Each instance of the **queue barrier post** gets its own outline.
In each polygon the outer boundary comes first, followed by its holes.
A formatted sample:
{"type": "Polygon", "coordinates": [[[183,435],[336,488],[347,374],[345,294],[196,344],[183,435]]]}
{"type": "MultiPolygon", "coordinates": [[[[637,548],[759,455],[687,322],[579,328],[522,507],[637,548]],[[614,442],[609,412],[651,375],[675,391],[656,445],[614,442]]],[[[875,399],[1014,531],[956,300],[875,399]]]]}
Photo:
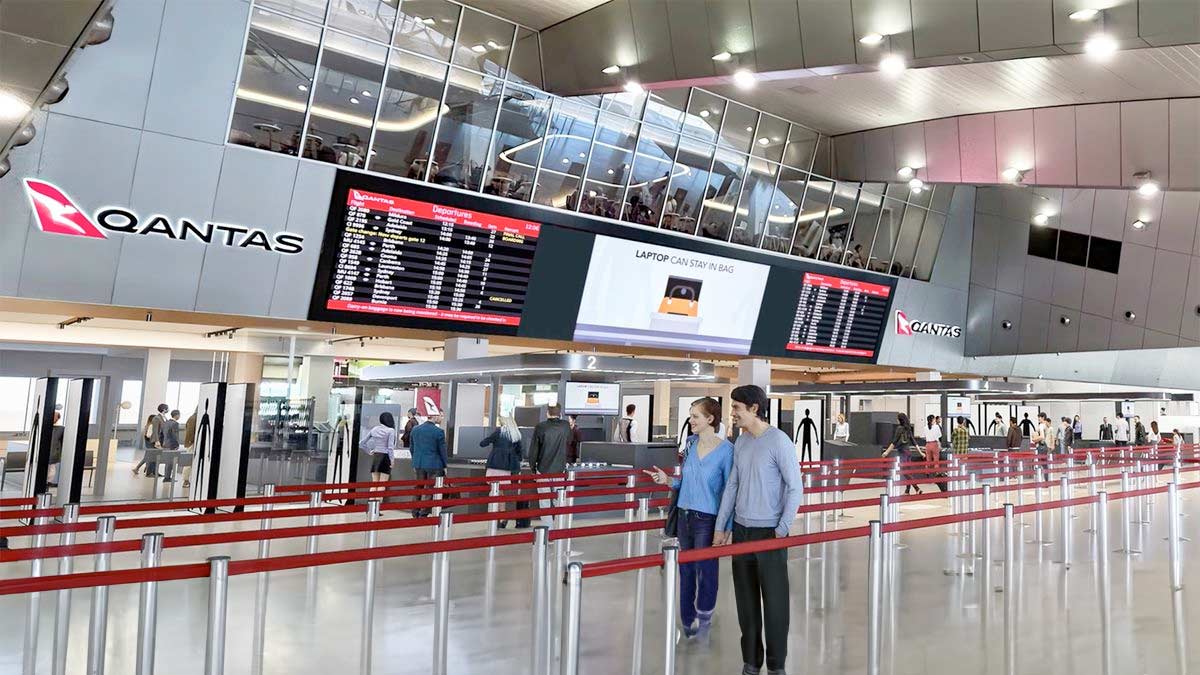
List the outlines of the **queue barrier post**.
{"type": "Polygon", "coordinates": [[[674,675],[675,671],[676,616],[675,608],[678,604],[679,589],[678,575],[678,558],[679,548],[675,544],[663,547],[663,610],[664,634],[663,671],[664,675],[674,675]]]}
{"type": "Polygon", "coordinates": [[[1180,546],[1179,517],[1180,509],[1178,485],[1171,481],[1168,485],[1168,530],[1170,577],[1171,589],[1174,591],[1182,588],[1182,576],[1180,546]]]}
{"type": "MultiPolygon", "coordinates": [[[[489,490],[488,495],[491,500],[487,506],[488,513],[497,513],[500,509],[500,504],[496,500],[500,495],[500,482],[492,482],[489,486],[489,490]]],[[[489,536],[495,537],[498,533],[498,520],[492,519],[489,523],[489,536]]]]}
{"type": "Polygon", "coordinates": [[[568,565],[566,577],[567,587],[562,614],[562,644],[561,675],[579,675],[579,650],[581,611],[582,579],[582,563],[574,562],[568,565]]]}
{"type": "MultiPolygon", "coordinates": [[[[1047,546],[1053,544],[1053,541],[1045,538],[1044,521],[1044,509],[1038,508],[1035,514],[1034,529],[1034,538],[1026,542],[1042,546],[1047,546]]],[[[1044,477],[1042,466],[1039,465],[1035,467],[1035,502],[1038,506],[1043,505],[1044,477]]]]}
{"type": "MultiPolygon", "coordinates": [[[[87,656],[87,675],[103,675],[105,668],[106,639],[108,612],[108,586],[97,586],[92,589],[91,611],[89,626],[89,638],[87,656]]],[[[116,520],[114,516],[102,516],[96,519],[95,542],[106,543],[113,541],[116,520]]],[[[108,571],[111,566],[111,553],[102,552],[95,555],[94,570],[98,572],[108,571]]]]}
{"type": "MultiPolygon", "coordinates": [[[[644,596],[646,581],[646,571],[643,567],[636,571],[634,598],[634,618],[631,675],[641,675],[642,661],[645,603],[644,596]]],[[[637,556],[644,556],[647,552],[647,532],[643,530],[638,533],[637,556]]],[[[639,498],[638,521],[646,521],[648,512],[648,498],[639,498]]]]}
{"type": "Polygon", "coordinates": [[[1004,662],[1006,675],[1017,675],[1016,624],[1016,567],[1015,563],[1016,547],[1016,527],[1013,503],[1004,503],[1004,539],[1003,568],[1004,580],[1003,587],[1004,647],[1004,662]]]}
{"type": "MultiPolygon", "coordinates": [[[[448,668],[448,637],[450,573],[449,562],[449,552],[443,551],[434,555],[437,573],[436,580],[434,628],[434,658],[432,671],[434,675],[446,675],[448,668]]],[[[439,526],[442,531],[441,541],[449,541],[454,513],[444,512],[439,515],[439,526]]]]}
{"type": "MultiPolygon", "coordinates": [[[[834,480],[835,486],[844,487],[848,482],[841,474],[841,458],[835,458],[833,461],[833,471],[835,475],[834,480]]],[[[843,507],[834,512],[837,519],[853,518],[853,515],[847,515],[843,507]]],[[[838,490],[837,495],[838,502],[844,501],[844,490],[838,490]]]]}
{"type": "MultiPolygon", "coordinates": [[[[372,642],[376,583],[376,575],[377,559],[366,560],[366,566],[364,584],[364,599],[362,625],[362,637],[360,659],[360,672],[364,675],[370,675],[372,668],[372,659],[373,647],[372,642]]],[[[368,523],[373,523],[379,521],[382,499],[378,498],[368,499],[366,515],[368,523]]],[[[376,547],[378,531],[370,528],[366,533],[365,548],[372,549],[376,547]]]]}
{"type": "Polygon", "coordinates": [[[548,544],[549,527],[545,525],[536,525],[533,530],[534,536],[532,550],[532,590],[533,594],[532,611],[533,615],[532,619],[531,670],[532,675],[543,675],[546,667],[545,644],[548,640],[549,623],[547,605],[549,551],[548,544]]]}
{"type": "MultiPolygon", "coordinates": [[[[869,522],[870,532],[869,537],[868,564],[869,568],[867,658],[868,662],[867,675],[879,675],[882,628],[883,562],[884,549],[882,539],[882,523],[876,519],[869,522]]],[[[881,500],[886,499],[887,495],[881,495],[881,500]]]]}
{"type": "MultiPolygon", "coordinates": [[[[635,495],[632,490],[636,487],[636,476],[630,475],[626,477],[625,487],[627,491],[625,495],[625,501],[628,503],[635,501],[635,495]]],[[[634,535],[631,530],[625,534],[625,558],[632,557],[633,549],[634,535]]],[[[626,508],[624,514],[626,523],[631,524],[634,520],[634,509],[630,508],[626,508]]]]}
{"type": "MultiPolygon", "coordinates": [[[[1025,479],[1025,473],[1024,460],[1018,460],[1017,465],[1017,506],[1023,506],[1025,499],[1024,489],[1025,479]]],[[[1024,528],[1027,527],[1023,511],[1020,517],[1020,527],[1024,528]]]]}
{"type": "Polygon", "coordinates": [[[442,510],[440,503],[444,497],[442,490],[445,486],[445,476],[435,476],[433,486],[437,492],[432,498],[434,505],[430,514],[435,517],[440,517],[442,510]]]}
{"type": "MultiPolygon", "coordinates": [[[[1061,553],[1062,557],[1060,562],[1065,570],[1070,568],[1071,562],[1070,556],[1071,552],[1071,542],[1070,521],[1072,517],[1072,508],[1068,505],[1064,504],[1060,509],[1059,521],[1060,529],[1059,537],[1061,542],[1061,553]]],[[[1059,480],[1059,499],[1064,501],[1070,498],[1069,478],[1064,474],[1059,480]]]]}
{"type": "MultiPolygon", "coordinates": [[[[261,572],[256,575],[256,586],[255,619],[252,638],[251,659],[251,675],[261,675],[263,671],[263,662],[265,651],[265,632],[267,600],[269,587],[269,573],[261,572]]],[[[258,558],[263,559],[269,557],[270,545],[270,539],[265,537],[259,540],[258,553],[258,558]]],[[[273,498],[276,493],[276,485],[272,482],[263,485],[263,496],[268,499],[273,498]]],[[[268,517],[262,517],[260,526],[260,530],[265,532],[271,528],[272,518],[268,517]]],[[[266,501],[262,506],[263,514],[269,514],[274,508],[274,502],[266,501]]]]}
{"type": "MultiPolygon", "coordinates": [[[[27,599],[27,612],[24,636],[23,661],[23,675],[34,675],[36,671],[38,638],[40,619],[40,593],[31,593],[27,599]]],[[[49,509],[51,505],[51,496],[48,492],[36,495],[36,501],[33,508],[38,510],[49,509]]],[[[31,577],[41,576],[42,558],[34,558],[31,562],[31,577]]],[[[31,548],[42,548],[45,544],[45,535],[40,533],[33,536],[31,548]]],[[[38,516],[30,520],[33,525],[38,526],[47,524],[49,519],[45,516],[38,516]]]]}
{"type": "MultiPolygon", "coordinates": [[[[322,493],[319,491],[314,491],[309,493],[309,500],[308,505],[310,509],[316,509],[320,507],[322,499],[322,493]]],[[[308,555],[312,555],[316,554],[318,545],[316,535],[310,535],[307,539],[307,544],[306,551],[308,555]]],[[[319,514],[313,513],[308,517],[308,528],[314,528],[319,526],[320,520],[319,514]]]]}
{"type": "Polygon", "coordinates": [[[223,675],[224,671],[227,618],[229,568],[230,558],[226,556],[208,557],[209,569],[209,592],[207,633],[204,675],[223,675]]]}
{"type": "MultiPolygon", "coordinates": [[[[1121,500],[1121,526],[1122,548],[1115,551],[1129,556],[1140,554],[1140,551],[1133,548],[1131,533],[1131,516],[1129,510],[1129,498],[1126,497],[1121,500]]],[[[1121,471],[1120,488],[1122,493],[1130,491],[1130,481],[1128,469],[1123,467],[1121,471]]],[[[1103,517],[1107,514],[1101,514],[1103,517]]]]}
{"type": "MultiPolygon", "coordinates": [[[[993,563],[992,556],[992,548],[990,518],[984,518],[980,524],[982,549],[980,556],[984,562],[984,579],[983,587],[985,592],[990,590],[990,571],[993,563]]],[[[985,509],[991,509],[991,484],[984,483],[982,487],[982,497],[985,509]]]]}
{"type": "MultiPolygon", "coordinates": [[[[1111,586],[1108,545],[1108,496],[1106,490],[1097,493],[1098,507],[1098,519],[1096,536],[1097,546],[1097,582],[1098,586],[1101,624],[1102,658],[1102,675],[1111,675],[1113,666],[1111,617],[1111,586]]],[[[1123,518],[1127,524],[1128,518],[1123,518]]]]}
{"type": "MultiPolygon", "coordinates": [[[[153,675],[156,637],[157,602],[157,581],[147,581],[140,584],[136,666],[135,672],[139,675],[153,675]]],[[[150,533],[142,535],[141,554],[141,566],[143,570],[160,566],[164,537],[163,533],[150,533]]]]}
{"type": "MultiPolygon", "coordinates": [[[[57,605],[55,617],[55,629],[52,656],[52,675],[66,675],[66,658],[68,645],[71,602],[71,590],[59,590],[57,596],[57,605]]],[[[78,523],[79,503],[69,503],[63,506],[62,522],[68,524],[78,523]]],[[[65,555],[60,558],[58,572],[61,575],[73,573],[73,556],[65,555]]],[[[71,528],[61,533],[59,543],[62,547],[75,544],[76,534],[71,528]]]]}

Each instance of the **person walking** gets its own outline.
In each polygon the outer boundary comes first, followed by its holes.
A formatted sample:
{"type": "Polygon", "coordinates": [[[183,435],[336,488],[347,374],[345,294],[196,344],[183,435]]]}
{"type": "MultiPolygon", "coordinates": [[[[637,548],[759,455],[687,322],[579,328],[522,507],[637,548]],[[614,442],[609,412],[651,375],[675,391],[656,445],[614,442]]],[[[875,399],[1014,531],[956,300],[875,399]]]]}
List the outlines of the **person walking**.
{"type": "Polygon", "coordinates": [[[924,458],[926,463],[932,465],[940,460],[941,448],[941,440],[943,433],[940,423],[940,418],[930,414],[927,418],[927,428],[925,432],[925,439],[924,458]]]}
{"type": "MultiPolygon", "coordinates": [[[[769,400],[765,390],[753,384],[732,389],[732,419],[742,431],[736,441],[732,468],[723,493],[716,521],[719,530],[714,534],[714,546],[787,537],[802,499],[802,480],[793,444],[786,434],[768,422],[769,400]]],[[[741,635],[741,649],[744,675],[759,675],[765,661],[768,675],[785,675],[790,614],[790,596],[786,547],[772,550],[733,556],[732,574],[741,635]]]]}
{"type": "Polygon", "coordinates": [[[964,417],[958,417],[956,425],[951,434],[951,442],[953,454],[965,454],[969,451],[970,435],[964,417]]]}
{"type": "Polygon", "coordinates": [[[1113,426],[1109,421],[1107,417],[1103,417],[1099,430],[1099,440],[1104,441],[1109,441],[1113,440],[1113,426]]]}
{"type": "MultiPolygon", "coordinates": [[[[410,435],[410,446],[413,468],[418,480],[427,481],[437,477],[444,477],[448,460],[445,432],[438,426],[433,418],[427,418],[422,422],[414,426],[410,435]]],[[[418,507],[413,513],[413,517],[423,517],[432,514],[431,509],[418,507]]],[[[417,502],[423,501],[425,497],[417,496],[417,502]]]]}
{"type": "MultiPolygon", "coordinates": [[[[897,424],[893,432],[892,440],[883,452],[882,457],[899,457],[902,464],[907,464],[919,458],[923,458],[915,448],[915,432],[907,414],[902,412],[897,414],[897,424]]],[[[905,488],[905,495],[914,489],[917,494],[923,493],[918,485],[907,484],[905,488]]]]}
{"type": "MultiPolygon", "coordinates": [[[[694,401],[689,410],[689,423],[692,434],[688,437],[680,477],[672,479],[659,467],[644,472],[660,485],[670,485],[677,492],[677,537],[681,550],[710,547],[713,542],[718,511],[728,478],[732,470],[734,446],[716,433],[716,426],[721,418],[721,404],[710,396],[694,401]]],[[[685,637],[708,638],[718,593],[719,560],[712,559],[679,565],[680,601],[680,617],[685,637]]]]}
{"type": "Polygon", "coordinates": [[[143,429],[142,435],[143,445],[145,449],[142,459],[133,469],[135,476],[144,465],[145,467],[145,476],[150,477],[157,477],[157,460],[147,461],[148,457],[157,457],[159,453],[155,451],[162,449],[162,424],[169,409],[166,404],[162,403],[157,406],[156,412],[148,417],[143,429]]]}
{"type": "Polygon", "coordinates": [[[1000,412],[996,412],[993,419],[989,424],[988,429],[988,435],[997,436],[1004,435],[1008,428],[1000,412]]]}
{"type": "Polygon", "coordinates": [[[393,455],[396,445],[396,434],[394,416],[389,412],[385,411],[380,413],[378,423],[370,429],[366,437],[360,440],[359,449],[367,453],[370,459],[370,476],[372,482],[382,482],[390,479],[393,455]]]}
{"type": "Polygon", "coordinates": [[[1118,443],[1126,444],[1130,440],[1129,431],[1130,433],[1129,421],[1124,417],[1123,413],[1117,413],[1116,423],[1114,429],[1114,440],[1118,443]]]}
{"type": "MultiPolygon", "coordinates": [[[[562,474],[565,470],[569,442],[573,434],[569,423],[561,418],[561,407],[557,404],[548,406],[548,419],[541,422],[535,427],[528,458],[532,472],[536,474],[562,474]]],[[[544,494],[553,494],[553,487],[537,486],[537,492],[544,494]]],[[[551,508],[551,499],[540,499],[539,508],[544,509],[551,508]]],[[[540,519],[547,524],[552,524],[552,517],[544,514],[540,519]]],[[[546,479],[538,482],[545,483],[553,479],[546,479]]]]}
{"type": "Polygon", "coordinates": [[[1009,417],[1009,424],[1006,439],[1006,445],[1011,450],[1015,450],[1021,448],[1022,439],[1024,438],[1018,425],[1016,417],[1009,417]]]}
{"type": "Polygon", "coordinates": [[[636,405],[632,403],[625,405],[625,415],[618,420],[616,428],[615,439],[616,442],[633,443],[637,435],[636,405]]]}
{"type": "Polygon", "coordinates": [[[401,446],[405,448],[411,448],[411,436],[412,432],[420,422],[418,420],[418,412],[416,408],[410,408],[407,412],[407,418],[400,440],[401,446]]]}
{"type": "Polygon", "coordinates": [[[1083,434],[1083,425],[1079,415],[1075,415],[1072,424],[1072,430],[1073,440],[1082,440],[1083,434]]]}
{"type": "Polygon", "coordinates": [[[567,460],[567,464],[574,464],[578,462],[580,457],[580,445],[583,441],[582,432],[578,425],[578,419],[577,415],[569,415],[568,420],[571,430],[571,436],[568,443],[567,460]]]}
{"type": "MultiPolygon", "coordinates": [[[[500,418],[500,425],[488,436],[479,443],[481,447],[491,447],[486,463],[485,475],[489,477],[515,475],[520,473],[523,450],[523,437],[513,417],[505,416],[500,418]]],[[[507,527],[508,520],[500,520],[498,526],[502,529],[507,527]]]]}
{"type": "MultiPolygon", "coordinates": [[[[177,452],[181,446],[180,439],[181,428],[179,421],[181,414],[179,410],[171,410],[169,419],[163,421],[161,429],[162,439],[162,449],[168,451],[177,452]]],[[[164,483],[174,483],[174,461],[171,462],[164,462],[165,470],[165,474],[163,480],[164,483]]]]}
{"type": "Polygon", "coordinates": [[[1147,435],[1146,428],[1143,424],[1139,416],[1135,415],[1133,418],[1133,442],[1134,446],[1141,447],[1147,445],[1147,435]]]}
{"type": "MultiPolygon", "coordinates": [[[[197,412],[194,410],[185,423],[183,431],[183,446],[186,451],[193,452],[196,438],[197,422],[197,412]]],[[[190,489],[190,481],[192,465],[189,460],[182,469],[183,477],[183,489],[190,489]]]]}

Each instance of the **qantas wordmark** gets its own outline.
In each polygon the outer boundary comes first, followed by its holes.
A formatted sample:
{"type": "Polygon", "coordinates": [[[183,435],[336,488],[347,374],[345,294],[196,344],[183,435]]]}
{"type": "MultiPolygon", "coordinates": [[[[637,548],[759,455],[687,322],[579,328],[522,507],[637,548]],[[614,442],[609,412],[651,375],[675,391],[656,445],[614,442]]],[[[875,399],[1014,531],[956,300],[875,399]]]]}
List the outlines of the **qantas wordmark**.
{"type": "Polygon", "coordinates": [[[895,330],[897,335],[912,336],[917,333],[954,338],[962,337],[962,328],[955,325],[927,322],[918,320],[910,320],[902,310],[895,310],[895,330]]]}
{"type": "Polygon", "coordinates": [[[138,235],[156,235],[179,241],[197,241],[237,248],[254,248],[287,255],[297,254],[303,251],[304,236],[283,232],[271,234],[261,229],[225,223],[195,221],[183,218],[172,220],[156,214],[143,218],[134,212],[120,207],[107,207],[99,209],[91,219],[79,209],[63,190],[49,183],[33,179],[25,179],[26,192],[36,213],[40,229],[44,232],[101,239],[108,238],[103,230],[138,235]]]}

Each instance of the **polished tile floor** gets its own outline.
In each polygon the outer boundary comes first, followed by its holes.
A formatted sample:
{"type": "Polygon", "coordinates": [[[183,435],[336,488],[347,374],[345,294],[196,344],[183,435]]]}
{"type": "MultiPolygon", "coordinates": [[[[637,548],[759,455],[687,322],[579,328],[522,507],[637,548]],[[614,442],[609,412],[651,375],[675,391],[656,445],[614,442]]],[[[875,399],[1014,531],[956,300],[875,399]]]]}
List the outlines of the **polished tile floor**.
{"type": "MultiPolygon", "coordinates": [[[[261,672],[252,658],[258,576],[237,577],[231,580],[226,673],[358,674],[363,633],[370,633],[375,673],[429,674],[433,639],[429,559],[407,558],[380,562],[374,624],[362,626],[364,563],[271,574],[265,614],[265,646],[261,672]]],[[[883,671],[889,675],[1003,673],[1002,568],[994,566],[988,580],[982,563],[958,558],[966,544],[951,525],[903,533],[888,558],[884,608],[883,671]]],[[[1017,647],[1019,673],[1055,675],[1101,673],[1101,626],[1094,555],[1089,509],[1081,508],[1072,523],[1074,565],[1064,571],[1059,544],[1032,545],[1033,527],[1019,531],[1017,647]]],[[[1111,555],[1112,673],[1161,675],[1200,667],[1182,644],[1198,625],[1196,588],[1187,582],[1195,569],[1191,543],[1183,543],[1185,589],[1172,593],[1168,583],[1165,496],[1153,503],[1151,523],[1130,525],[1139,556],[1111,555]]],[[[530,552],[527,546],[452,554],[449,673],[529,673],[530,617],[530,552]]],[[[850,540],[792,552],[790,674],[866,673],[866,540],[850,540]]],[[[584,581],[580,671],[594,675],[633,671],[634,572],[584,581]]],[[[174,675],[202,673],[208,583],[196,580],[160,584],[156,672],[174,675]]],[[[739,636],[727,561],[722,562],[720,598],[713,633],[708,643],[680,642],[676,648],[679,674],[740,673],[739,636]]],[[[137,630],[138,587],[126,586],[111,590],[107,673],[133,673],[137,630]]],[[[664,641],[659,571],[646,572],[644,645],[640,673],[662,672],[664,641]]],[[[19,673],[28,596],[0,597],[0,673],[19,673]]],[[[73,591],[68,673],[84,673],[90,590],[73,591]]],[[[56,598],[46,593],[40,599],[38,673],[49,672],[56,598]]],[[[576,560],[600,560],[623,555],[624,535],[575,540],[576,560]]],[[[257,554],[255,543],[229,547],[166,550],[163,563],[191,562],[222,553],[249,559],[257,554]]],[[[379,544],[427,540],[431,533],[425,529],[381,534],[379,544]]],[[[946,513],[944,502],[902,506],[905,519],[946,513]]],[[[1109,549],[1121,548],[1122,506],[1111,505],[1109,549]]],[[[323,538],[321,550],[361,547],[363,534],[323,538]]],[[[271,555],[304,553],[303,539],[274,542],[271,555]]],[[[29,563],[0,563],[0,578],[28,576],[29,563]]],[[[876,515],[865,508],[828,527],[855,527],[876,515]]],[[[1200,518],[1182,518],[1184,533],[1200,538],[1200,518]]],[[[1059,539],[1057,514],[1046,514],[1046,538],[1059,539]]],[[[455,537],[485,534],[485,525],[455,527],[455,537]]],[[[1200,492],[1183,500],[1184,511],[1200,515],[1200,492]]],[[[136,553],[114,557],[115,568],[137,566],[136,553]]],[[[1001,558],[999,521],[994,522],[993,557],[1001,558]]],[[[76,571],[90,570],[91,561],[80,559],[76,571]]],[[[117,531],[120,538],[139,536],[138,531],[117,531]]],[[[278,526],[304,524],[296,519],[278,522],[278,526]]]]}

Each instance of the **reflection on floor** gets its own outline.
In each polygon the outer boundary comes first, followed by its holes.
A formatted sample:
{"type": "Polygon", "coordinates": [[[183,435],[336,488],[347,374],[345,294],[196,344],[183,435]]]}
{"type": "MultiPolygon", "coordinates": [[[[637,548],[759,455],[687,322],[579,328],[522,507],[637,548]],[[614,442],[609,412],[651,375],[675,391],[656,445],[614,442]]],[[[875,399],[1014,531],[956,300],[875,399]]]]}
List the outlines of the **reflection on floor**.
{"type": "MultiPolygon", "coordinates": [[[[402,558],[380,562],[374,625],[361,626],[364,563],[270,575],[262,672],[292,675],[357,672],[363,631],[373,636],[374,673],[424,674],[430,672],[433,632],[429,558],[402,558]]],[[[884,606],[883,672],[889,675],[1003,673],[1002,573],[996,566],[987,580],[983,562],[958,557],[968,545],[952,525],[903,533],[889,563],[884,606]]],[[[1096,580],[1090,510],[1082,507],[1072,521],[1074,565],[1064,571],[1059,546],[1030,544],[1034,529],[1019,531],[1017,672],[1033,675],[1100,673],[1101,633],[1096,580]]],[[[529,672],[530,616],[530,552],[526,545],[460,553],[451,556],[450,673],[520,674],[529,672]]],[[[793,551],[789,672],[813,675],[866,672],[866,540],[852,540],[793,551]]],[[[1181,673],[1198,664],[1179,648],[1194,623],[1194,586],[1172,594],[1167,580],[1165,496],[1153,503],[1151,523],[1130,526],[1140,556],[1111,555],[1114,673],[1181,673]]],[[[591,675],[631,671],[634,573],[584,580],[580,671],[591,675]]],[[[157,655],[158,672],[184,675],[203,672],[207,587],[203,580],[160,584],[157,655]]],[[[739,635],[727,561],[722,561],[720,597],[712,637],[708,643],[679,642],[677,672],[698,675],[740,672],[739,635]]],[[[228,673],[259,673],[251,658],[258,578],[244,575],[231,581],[227,655],[228,673]]],[[[111,591],[107,665],[110,673],[132,672],[136,644],[138,587],[125,585],[111,591]]],[[[0,673],[19,673],[27,597],[0,597],[0,673]]],[[[663,643],[660,572],[649,571],[647,577],[643,673],[661,672],[663,643]]],[[[90,591],[73,592],[68,673],[84,672],[90,591]]],[[[226,547],[167,549],[163,564],[203,560],[208,555],[256,556],[256,543],[226,547]]],[[[52,593],[40,597],[39,672],[49,672],[55,601],[52,593]]],[[[622,556],[624,535],[574,540],[581,561],[622,556]]],[[[379,545],[429,540],[429,530],[381,533],[379,545]]],[[[361,547],[363,534],[323,538],[320,550],[361,547]]],[[[1110,549],[1120,548],[1122,504],[1110,506],[1110,549]]],[[[305,541],[295,539],[273,542],[271,555],[303,554],[305,541]]],[[[853,527],[875,517],[874,509],[860,509],[828,527],[853,527]]],[[[0,578],[28,576],[28,563],[0,564],[0,578]]],[[[1058,514],[1045,514],[1046,539],[1060,540],[1058,514]]],[[[455,526],[454,537],[480,535],[486,525],[455,526]]],[[[114,568],[136,567],[137,553],[114,557],[114,568]]],[[[924,517],[946,512],[902,507],[905,518],[924,517]]],[[[1200,492],[1184,500],[1184,512],[1200,513],[1200,492]]],[[[993,558],[1001,558],[1000,523],[993,525],[993,558]]],[[[1183,519],[1184,533],[1199,537],[1196,517],[1183,519]]],[[[304,525],[302,518],[277,521],[276,527],[304,525]]],[[[92,561],[79,558],[75,571],[89,571],[92,561]]],[[[1186,584],[1191,546],[1183,544],[1186,584]]],[[[118,530],[119,539],[138,537],[143,532],[118,530]]]]}

